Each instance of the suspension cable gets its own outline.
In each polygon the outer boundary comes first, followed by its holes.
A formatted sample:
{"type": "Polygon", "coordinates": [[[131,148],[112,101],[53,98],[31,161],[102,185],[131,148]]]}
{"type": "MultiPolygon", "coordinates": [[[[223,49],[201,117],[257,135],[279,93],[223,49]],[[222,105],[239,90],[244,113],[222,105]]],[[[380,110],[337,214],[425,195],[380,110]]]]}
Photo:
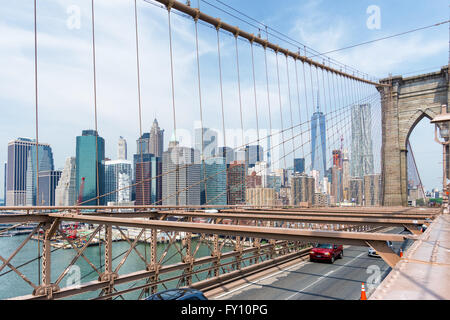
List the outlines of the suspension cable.
{"type": "MultiPolygon", "coordinates": [[[[137,4],[137,0],[134,0],[135,25],[135,40],[136,46],[137,80],[138,104],[139,126],[139,134],[141,140],[142,138],[142,115],[141,94],[141,90],[140,69],[139,46],[138,22],[137,4]]],[[[139,148],[141,163],[141,181],[144,180],[143,174],[144,174],[143,152],[142,151],[142,141],[139,141],[139,148]]],[[[144,190],[144,186],[141,186],[142,194],[142,204],[146,204],[145,194],[144,190]]],[[[137,164],[135,168],[137,170],[137,164]]]]}
{"type": "MultiPolygon", "coordinates": [[[[200,62],[199,53],[198,30],[198,19],[196,16],[195,20],[195,28],[196,50],[197,72],[198,85],[199,103],[200,124],[201,136],[201,164],[204,176],[206,177],[206,166],[204,156],[205,158],[204,151],[204,130],[203,117],[202,98],[201,83],[200,62]]],[[[207,183],[205,180],[204,186],[205,198],[205,202],[207,199],[207,183]]]]}
{"type": "MultiPolygon", "coordinates": [[[[278,59],[278,52],[275,52],[276,56],[277,77],[278,87],[279,108],[280,112],[280,117],[282,133],[283,149],[283,154],[286,155],[285,144],[284,133],[284,129],[282,109],[281,86],[280,88],[280,84],[279,68],[278,59]]],[[[284,168],[287,168],[285,156],[284,159],[284,168]]]]}

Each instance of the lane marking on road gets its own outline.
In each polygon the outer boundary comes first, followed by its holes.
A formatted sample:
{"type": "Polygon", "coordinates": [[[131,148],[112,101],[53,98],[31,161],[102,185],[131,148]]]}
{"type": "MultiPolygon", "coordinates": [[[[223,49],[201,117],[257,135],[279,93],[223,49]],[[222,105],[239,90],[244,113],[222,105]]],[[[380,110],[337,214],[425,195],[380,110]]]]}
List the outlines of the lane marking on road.
{"type": "Polygon", "coordinates": [[[296,264],[292,266],[279,271],[262,278],[252,281],[249,283],[237,288],[225,293],[221,294],[212,298],[217,299],[218,299],[227,295],[228,295],[252,285],[256,285],[261,281],[268,279],[275,276],[279,274],[290,270],[296,267],[301,267],[310,262],[308,261],[304,261],[299,264],[296,264]]]}
{"type": "Polygon", "coordinates": [[[309,285],[297,292],[291,295],[284,300],[289,300],[297,295],[301,293],[305,290],[316,284],[331,274],[341,269],[348,264],[352,262],[361,256],[367,253],[363,252],[357,256],[343,265],[336,269],[332,270],[324,275],[320,277],[315,281],[309,285]]]}

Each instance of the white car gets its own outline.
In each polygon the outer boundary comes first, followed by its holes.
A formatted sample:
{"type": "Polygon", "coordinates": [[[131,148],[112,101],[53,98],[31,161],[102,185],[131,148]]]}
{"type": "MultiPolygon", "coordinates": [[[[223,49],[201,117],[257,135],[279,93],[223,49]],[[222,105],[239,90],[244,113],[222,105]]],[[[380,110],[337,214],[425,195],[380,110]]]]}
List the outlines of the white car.
{"type": "MultiPolygon", "coordinates": [[[[369,247],[368,252],[368,256],[376,257],[380,257],[376,251],[377,250],[375,250],[371,247],[369,247]]],[[[387,242],[388,247],[393,248],[393,245],[391,241],[387,241],[386,244],[387,242]]]]}

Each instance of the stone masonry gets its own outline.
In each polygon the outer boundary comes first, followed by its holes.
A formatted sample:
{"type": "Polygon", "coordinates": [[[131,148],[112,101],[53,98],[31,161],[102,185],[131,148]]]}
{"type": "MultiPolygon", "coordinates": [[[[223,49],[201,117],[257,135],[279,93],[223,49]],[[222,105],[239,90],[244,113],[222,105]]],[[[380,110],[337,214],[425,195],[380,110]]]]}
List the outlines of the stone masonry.
{"type": "Polygon", "coordinates": [[[411,133],[416,125],[425,117],[431,119],[441,112],[441,105],[448,105],[449,97],[449,85],[448,66],[444,66],[440,71],[406,78],[398,76],[382,79],[379,83],[387,85],[392,84],[392,87],[380,86],[376,89],[381,93],[382,105],[382,201],[384,206],[407,206],[407,142],[411,133]]]}

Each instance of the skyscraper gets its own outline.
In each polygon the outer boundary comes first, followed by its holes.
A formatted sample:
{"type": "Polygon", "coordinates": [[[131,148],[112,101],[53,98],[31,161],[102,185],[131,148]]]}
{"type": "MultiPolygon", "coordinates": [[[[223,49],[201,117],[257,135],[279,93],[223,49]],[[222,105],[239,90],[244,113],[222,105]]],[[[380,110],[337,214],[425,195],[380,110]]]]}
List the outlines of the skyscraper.
{"type": "Polygon", "coordinates": [[[312,115],[311,122],[311,155],[312,157],[311,170],[315,170],[319,171],[321,179],[325,175],[326,167],[326,127],[325,116],[320,110],[318,104],[317,111],[312,115]]]}
{"type": "Polygon", "coordinates": [[[125,139],[121,136],[120,137],[118,143],[118,159],[121,160],[127,160],[127,143],[125,139]]]}
{"type": "Polygon", "coordinates": [[[105,194],[107,194],[105,197],[105,203],[112,202],[118,203],[129,202],[131,201],[131,193],[132,191],[130,186],[132,185],[132,162],[128,160],[110,160],[105,162],[105,194]]]}
{"type": "Polygon", "coordinates": [[[164,130],[161,130],[159,126],[156,118],[155,117],[149,136],[149,148],[148,153],[152,154],[156,157],[161,158],[164,150],[164,130]]]}
{"type": "Polygon", "coordinates": [[[200,186],[201,166],[198,162],[198,152],[192,148],[180,147],[177,142],[172,141],[169,146],[169,149],[163,153],[162,180],[162,205],[200,205],[201,201],[200,196],[200,186]]]}
{"type": "Polygon", "coordinates": [[[339,203],[343,201],[343,193],[342,172],[342,168],[336,165],[333,165],[332,170],[332,176],[331,191],[331,195],[334,197],[335,203],[339,203]]]}
{"type": "Polygon", "coordinates": [[[76,157],[70,157],[66,159],[64,168],[55,191],[55,206],[72,206],[76,204],[77,196],[78,192],[76,189],[76,157]]]}
{"type": "Polygon", "coordinates": [[[148,153],[143,155],[137,154],[134,155],[134,174],[135,178],[134,180],[136,185],[135,192],[136,205],[149,205],[153,204],[160,205],[162,197],[162,179],[161,175],[162,171],[162,165],[161,158],[148,153]]]}
{"type": "Polygon", "coordinates": [[[208,159],[216,155],[215,153],[218,141],[218,133],[212,129],[206,128],[195,128],[195,148],[201,156],[203,153],[203,159],[208,159]]]}
{"type": "Polygon", "coordinates": [[[349,200],[349,189],[350,171],[350,167],[348,155],[348,151],[344,149],[343,153],[342,164],[342,176],[343,192],[343,196],[345,200],[349,200]]]}
{"type": "Polygon", "coordinates": [[[205,182],[200,183],[201,191],[201,204],[214,205],[227,205],[227,166],[225,162],[225,158],[221,157],[216,157],[204,161],[202,165],[204,166],[201,171],[201,180],[205,182]]]}
{"type": "Polygon", "coordinates": [[[335,166],[339,168],[342,168],[342,163],[343,159],[341,150],[333,150],[332,152],[333,162],[333,166],[335,166]]]}
{"type": "Polygon", "coordinates": [[[362,206],[363,204],[363,179],[361,178],[353,178],[349,180],[350,184],[350,198],[351,202],[358,206],[362,206]]]}
{"type": "Polygon", "coordinates": [[[246,174],[247,176],[246,170],[245,161],[233,161],[230,165],[228,169],[227,177],[228,203],[229,205],[244,204],[246,200],[246,174]]]}
{"type": "Polygon", "coordinates": [[[305,172],[305,158],[298,158],[294,159],[294,173],[301,173],[305,172]]]}
{"type": "Polygon", "coordinates": [[[55,191],[59,180],[61,176],[61,171],[57,170],[50,170],[48,171],[43,171],[39,172],[39,188],[40,198],[39,196],[40,205],[45,206],[55,206],[55,191]]]}
{"type": "Polygon", "coordinates": [[[254,172],[256,172],[256,175],[261,177],[261,184],[263,188],[267,188],[267,179],[269,172],[269,166],[267,162],[263,161],[259,161],[255,163],[254,167],[249,170],[250,171],[251,170],[254,172]]]}
{"type": "Polygon", "coordinates": [[[369,175],[365,175],[364,178],[364,193],[365,205],[368,206],[379,206],[381,201],[381,175],[379,174],[373,174],[369,175]]]}
{"type": "Polygon", "coordinates": [[[228,166],[231,162],[235,161],[235,153],[233,149],[229,147],[217,147],[215,153],[216,156],[225,158],[226,159],[226,163],[228,166]]]}
{"type": "Polygon", "coordinates": [[[246,203],[247,205],[258,206],[273,206],[275,202],[276,198],[276,194],[274,189],[266,188],[247,188],[246,191],[246,203]]]}
{"type": "Polygon", "coordinates": [[[303,173],[304,174],[296,174],[292,177],[291,190],[291,198],[292,196],[291,205],[309,204],[307,205],[310,206],[314,204],[315,184],[315,179],[312,177],[310,177],[303,173]]]}
{"type": "MultiPolygon", "coordinates": [[[[36,203],[36,188],[37,184],[36,169],[36,144],[35,140],[27,138],[19,138],[8,143],[8,154],[6,180],[6,205],[11,206],[22,206],[27,204],[27,179],[28,181],[28,193],[29,203],[36,203]]],[[[53,170],[53,156],[49,144],[38,143],[39,165],[39,170],[53,170]]]]}
{"type": "Polygon", "coordinates": [[[371,104],[352,105],[352,138],[351,161],[351,176],[356,177],[363,178],[364,175],[373,174],[374,172],[374,166],[372,145],[371,124],[371,104]]]}
{"type": "Polygon", "coordinates": [[[90,200],[83,205],[104,205],[104,196],[96,201],[95,198],[104,194],[104,178],[105,142],[103,138],[99,136],[95,130],[83,130],[82,135],[76,137],[76,184],[77,196],[78,194],[83,177],[85,179],[82,197],[82,202],[90,200]]]}
{"type": "Polygon", "coordinates": [[[143,133],[141,137],[136,141],[137,145],[137,149],[136,154],[143,154],[150,153],[150,133],[143,133]]]}
{"type": "Polygon", "coordinates": [[[311,172],[311,176],[313,177],[315,182],[314,187],[314,192],[316,193],[320,193],[322,190],[321,185],[321,181],[323,181],[323,177],[321,180],[320,176],[320,172],[317,170],[312,170],[311,172]]]}
{"type": "MultiPolygon", "coordinates": [[[[36,167],[36,145],[30,147],[27,163],[26,182],[27,182],[26,191],[26,204],[30,206],[43,204],[40,198],[37,204],[37,185],[38,183],[36,175],[37,172],[36,167]]],[[[39,172],[44,171],[54,171],[54,166],[53,155],[51,147],[47,144],[38,145],[39,167],[39,172]]],[[[39,199],[41,196],[41,192],[39,192],[39,199]]]]}
{"type": "Polygon", "coordinates": [[[247,145],[245,148],[245,160],[248,168],[250,168],[254,167],[256,163],[264,160],[263,157],[263,148],[259,145],[247,145]]]}

